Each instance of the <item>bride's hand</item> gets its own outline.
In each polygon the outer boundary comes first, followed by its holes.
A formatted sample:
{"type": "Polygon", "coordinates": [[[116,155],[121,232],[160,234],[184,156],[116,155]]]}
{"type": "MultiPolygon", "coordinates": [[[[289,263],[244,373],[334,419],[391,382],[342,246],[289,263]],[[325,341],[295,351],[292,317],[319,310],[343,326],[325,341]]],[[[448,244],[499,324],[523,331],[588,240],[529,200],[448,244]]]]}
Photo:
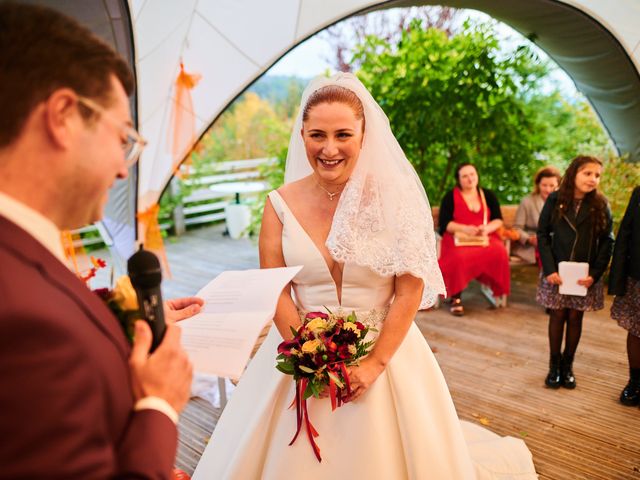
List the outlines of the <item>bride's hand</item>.
{"type": "Polygon", "coordinates": [[[369,388],[383,371],[384,367],[381,363],[370,357],[367,357],[362,360],[358,366],[349,367],[348,371],[351,388],[352,393],[348,399],[348,402],[356,400],[369,388]]]}

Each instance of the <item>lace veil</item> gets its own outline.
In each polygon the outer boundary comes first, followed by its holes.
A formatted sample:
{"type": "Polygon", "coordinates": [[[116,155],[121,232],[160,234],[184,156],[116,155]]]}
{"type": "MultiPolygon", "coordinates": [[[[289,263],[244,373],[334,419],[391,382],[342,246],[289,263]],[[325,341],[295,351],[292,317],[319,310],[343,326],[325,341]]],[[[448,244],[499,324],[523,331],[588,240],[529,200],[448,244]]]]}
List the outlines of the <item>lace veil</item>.
{"type": "Polygon", "coordinates": [[[361,82],[352,74],[340,73],[332,77],[318,77],[311,81],[303,93],[300,110],[294,125],[286,162],[285,183],[293,182],[311,174],[312,170],[306,156],[303,140],[301,135],[303,107],[313,92],[326,85],[337,85],[350,89],[358,96],[364,106],[365,126],[363,145],[355,168],[341,195],[326,244],[331,255],[337,262],[351,262],[368,267],[382,276],[400,275],[407,273],[423,279],[425,286],[420,308],[425,308],[434,304],[439,294],[446,295],[444,282],[437,262],[433,221],[426,193],[416,172],[407,159],[391,130],[387,116],[361,82]]]}

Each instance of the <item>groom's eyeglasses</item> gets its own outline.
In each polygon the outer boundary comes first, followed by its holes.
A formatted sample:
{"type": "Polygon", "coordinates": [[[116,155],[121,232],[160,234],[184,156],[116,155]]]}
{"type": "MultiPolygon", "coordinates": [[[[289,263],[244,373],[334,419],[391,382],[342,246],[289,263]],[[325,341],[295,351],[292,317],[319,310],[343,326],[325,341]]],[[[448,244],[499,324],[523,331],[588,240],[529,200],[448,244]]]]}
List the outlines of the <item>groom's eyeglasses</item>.
{"type": "Polygon", "coordinates": [[[125,153],[125,163],[127,168],[132,167],[137,161],[147,142],[133,127],[114,118],[112,114],[104,109],[104,108],[92,100],[86,97],[78,96],[78,102],[88,109],[99,115],[110,123],[120,132],[122,140],[122,147],[125,153]]]}

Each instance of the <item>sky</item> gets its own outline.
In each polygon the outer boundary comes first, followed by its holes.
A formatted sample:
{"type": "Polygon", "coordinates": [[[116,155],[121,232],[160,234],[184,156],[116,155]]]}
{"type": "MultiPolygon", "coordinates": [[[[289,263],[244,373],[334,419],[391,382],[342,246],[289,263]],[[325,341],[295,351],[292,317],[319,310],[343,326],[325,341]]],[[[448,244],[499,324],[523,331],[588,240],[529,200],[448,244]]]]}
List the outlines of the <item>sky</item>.
{"type": "Polygon", "coordinates": [[[331,65],[325,60],[330,56],[331,50],[329,44],[318,35],[315,35],[292,50],[279,61],[268,71],[267,75],[275,75],[296,76],[306,78],[310,78],[322,73],[327,69],[331,69],[331,65]]]}
{"type": "MultiPolygon", "coordinates": [[[[332,66],[327,60],[331,55],[332,49],[321,33],[315,35],[292,50],[279,61],[268,71],[266,75],[273,75],[296,76],[304,78],[310,78],[323,73],[328,69],[333,70],[332,66]]],[[[505,45],[529,41],[508,25],[496,21],[484,13],[472,10],[464,10],[461,19],[469,17],[483,21],[495,21],[498,26],[498,33],[503,39],[505,45]]],[[[566,96],[574,97],[578,94],[571,78],[558,66],[550,75],[551,81],[549,85],[550,90],[556,84],[566,96]]],[[[543,58],[549,58],[542,50],[536,49],[543,58]]]]}

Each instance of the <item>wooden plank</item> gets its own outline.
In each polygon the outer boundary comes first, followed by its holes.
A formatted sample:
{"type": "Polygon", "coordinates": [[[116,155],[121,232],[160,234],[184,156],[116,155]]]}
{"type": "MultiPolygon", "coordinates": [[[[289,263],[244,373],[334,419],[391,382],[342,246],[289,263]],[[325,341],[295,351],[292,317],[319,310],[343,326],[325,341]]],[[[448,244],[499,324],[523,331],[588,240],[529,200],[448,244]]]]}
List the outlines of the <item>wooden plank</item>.
{"type": "MultiPolygon", "coordinates": [[[[462,294],[467,314],[463,317],[452,317],[445,308],[418,313],[416,323],[434,351],[445,377],[460,418],[478,423],[488,423],[487,428],[501,435],[511,435],[524,440],[531,451],[540,480],[611,479],[640,479],[640,409],[619,405],[617,398],[627,379],[625,344],[626,332],[608,317],[609,300],[605,311],[585,314],[583,333],[574,366],[578,387],[574,390],[544,388],[548,360],[547,317],[542,308],[535,303],[536,268],[529,266],[512,267],[512,291],[508,308],[489,309],[477,284],[473,284],[462,294]]],[[[246,239],[234,240],[222,236],[223,225],[189,231],[175,243],[165,244],[174,277],[162,283],[165,297],[192,295],[222,270],[258,267],[257,245],[246,239]]],[[[180,442],[176,465],[190,474],[193,470],[221,412],[200,399],[192,399],[180,419],[180,442]]]]}
{"type": "Polygon", "coordinates": [[[202,215],[194,217],[185,218],[184,223],[188,226],[200,224],[205,223],[216,222],[214,221],[224,220],[226,217],[225,211],[206,215],[202,215]]]}
{"type": "Polygon", "coordinates": [[[220,174],[203,176],[191,179],[187,179],[183,182],[188,185],[197,185],[201,186],[210,185],[234,181],[240,181],[251,180],[262,177],[259,171],[242,171],[238,172],[220,174]]]}
{"type": "Polygon", "coordinates": [[[229,203],[228,201],[220,201],[222,202],[217,202],[191,206],[183,208],[185,215],[189,215],[211,211],[224,209],[229,203]]]}

